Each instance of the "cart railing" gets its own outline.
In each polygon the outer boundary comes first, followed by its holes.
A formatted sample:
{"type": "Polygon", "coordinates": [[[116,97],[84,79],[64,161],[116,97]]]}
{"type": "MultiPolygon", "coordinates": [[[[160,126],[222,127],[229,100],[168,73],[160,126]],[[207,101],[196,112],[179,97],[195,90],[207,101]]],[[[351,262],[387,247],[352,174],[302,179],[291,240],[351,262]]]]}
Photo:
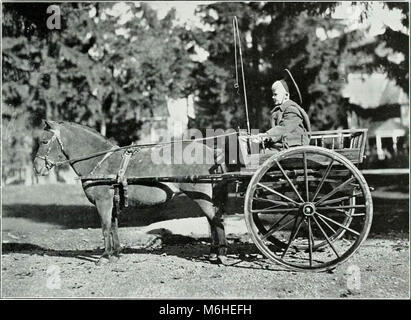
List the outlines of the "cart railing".
{"type": "MultiPolygon", "coordinates": [[[[316,131],[310,132],[310,145],[329,149],[343,155],[355,164],[362,163],[365,157],[365,149],[368,129],[344,129],[342,130],[316,131]]],[[[256,136],[248,135],[243,131],[239,131],[239,148],[243,159],[250,159],[250,157],[259,153],[260,162],[262,162],[271,156],[269,147],[263,143],[259,144],[256,136]]],[[[284,148],[287,148],[286,139],[283,139],[284,148]]],[[[265,135],[264,138],[270,138],[270,135],[265,135]]]]}
{"type": "Polygon", "coordinates": [[[319,131],[312,131],[310,137],[310,145],[322,147],[333,150],[338,153],[342,154],[354,163],[362,163],[364,159],[367,134],[368,129],[345,129],[341,130],[319,131]]]}

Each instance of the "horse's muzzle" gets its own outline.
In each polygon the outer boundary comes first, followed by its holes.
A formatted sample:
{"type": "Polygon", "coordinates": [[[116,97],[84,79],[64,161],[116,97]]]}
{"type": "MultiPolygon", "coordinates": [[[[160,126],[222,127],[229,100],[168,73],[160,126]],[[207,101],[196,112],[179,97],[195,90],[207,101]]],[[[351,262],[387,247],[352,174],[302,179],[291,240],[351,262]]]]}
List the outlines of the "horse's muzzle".
{"type": "Polygon", "coordinates": [[[48,175],[50,170],[47,168],[46,163],[44,159],[36,158],[35,158],[33,162],[33,165],[35,173],[42,176],[48,175]]]}

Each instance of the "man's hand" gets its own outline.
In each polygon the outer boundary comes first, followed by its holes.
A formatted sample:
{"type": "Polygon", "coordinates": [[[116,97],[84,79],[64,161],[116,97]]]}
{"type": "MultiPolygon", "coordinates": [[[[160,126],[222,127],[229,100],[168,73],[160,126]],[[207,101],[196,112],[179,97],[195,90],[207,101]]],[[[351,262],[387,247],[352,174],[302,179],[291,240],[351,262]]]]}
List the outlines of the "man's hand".
{"type": "Polygon", "coordinates": [[[252,139],[251,137],[251,142],[255,143],[259,143],[258,144],[262,142],[268,137],[266,133],[261,133],[257,135],[252,136],[254,137],[252,139]]]}

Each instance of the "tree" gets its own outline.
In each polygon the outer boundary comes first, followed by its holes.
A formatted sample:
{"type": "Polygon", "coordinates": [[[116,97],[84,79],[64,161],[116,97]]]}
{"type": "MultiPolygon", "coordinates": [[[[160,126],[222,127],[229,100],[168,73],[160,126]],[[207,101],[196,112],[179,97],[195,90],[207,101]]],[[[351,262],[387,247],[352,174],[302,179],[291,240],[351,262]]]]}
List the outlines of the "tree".
{"type": "Polygon", "coordinates": [[[5,22],[3,63],[5,71],[3,75],[3,91],[5,102],[14,108],[32,112],[33,119],[50,118],[73,121],[95,127],[103,134],[114,138],[122,143],[128,143],[137,139],[142,116],[152,116],[157,112],[166,112],[165,96],[174,97],[184,95],[192,84],[190,76],[193,65],[187,53],[190,41],[186,27],[174,25],[175,13],[171,12],[162,20],[158,19],[156,13],[146,3],[129,5],[132,18],[126,23],[120,23],[120,17],[113,12],[114,3],[81,3],[75,4],[65,3],[60,5],[63,25],[61,30],[55,31],[48,30],[43,26],[46,16],[46,6],[41,6],[40,14],[34,17],[27,8],[26,4],[6,4],[4,8],[5,22]],[[24,31],[28,25],[32,26],[30,35],[24,31]],[[22,22],[17,27],[12,24],[16,20],[22,22]]]}
{"type": "MultiPolygon", "coordinates": [[[[356,61],[361,60],[361,63],[350,66],[352,71],[359,71],[367,73],[371,73],[376,71],[381,72],[385,72],[389,78],[395,81],[405,92],[409,92],[409,3],[405,2],[384,2],[384,6],[390,10],[399,10],[402,14],[401,22],[403,26],[403,30],[393,30],[390,26],[385,26],[385,30],[382,34],[370,39],[362,39],[359,45],[353,45],[350,51],[356,61]],[[393,59],[394,54],[400,54],[400,59],[393,59]]],[[[363,4],[366,10],[368,4],[363,4]]],[[[362,19],[368,19],[367,14],[362,19]]]]}
{"type": "Polygon", "coordinates": [[[33,130],[41,125],[41,119],[67,120],[91,126],[123,145],[128,144],[138,139],[143,117],[167,113],[165,98],[185,96],[192,85],[191,70],[194,66],[189,56],[192,41],[185,26],[175,25],[175,14],[172,10],[166,17],[160,20],[150,6],[144,3],[128,4],[131,19],[124,23],[114,9],[116,3],[60,3],[61,21],[61,30],[49,30],[46,24],[48,3],[39,4],[21,3],[5,3],[3,7],[3,74],[3,128],[14,129],[11,135],[3,133],[2,137],[14,136],[13,140],[3,139],[3,163],[13,164],[17,158],[26,163],[32,150],[25,137],[36,135],[33,130]],[[20,150],[18,155],[11,150],[20,150]]]}
{"type": "Polygon", "coordinates": [[[345,126],[345,115],[340,92],[344,83],[341,79],[345,79],[344,59],[348,55],[347,46],[351,36],[344,33],[344,25],[339,21],[332,18],[331,13],[339,3],[302,3],[255,2],[251,3],[220,3],[203,6],[197,11],[209,30],[197,30],[196,43],[210,53],[206,62],[197,68],[197,85],[200,92],[200,110],[201,126],[212,125],[214,117],[220,119],[217,125],[245,128],[243,96],[237,94],[232,85],[234,81],[234,48],[232,32],[232,17],[237,16],[238,18],[244,52],[246,80],[251,126],[265,131],[269,125],[268,111],[272,108],[270,85],[286,68],[290,69],[302,93],[304,107],[308,110],[314,129],[329,129],[345,126]],[[319,28],[323,29],[324,34],[338,33],[336,37],[328,36],[321,41],[316,34],[319,28]]]}

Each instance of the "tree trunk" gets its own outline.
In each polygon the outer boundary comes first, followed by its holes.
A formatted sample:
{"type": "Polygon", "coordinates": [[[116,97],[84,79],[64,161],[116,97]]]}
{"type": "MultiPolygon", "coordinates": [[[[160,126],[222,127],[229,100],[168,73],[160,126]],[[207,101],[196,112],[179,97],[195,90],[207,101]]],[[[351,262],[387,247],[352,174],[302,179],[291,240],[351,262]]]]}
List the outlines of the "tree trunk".
{"type": "Polygon", "coordinates": [[[46,118],[47,120],[51,120],[52,116],[52,112],[50,103],[46,100],[46,118]]]}
{"type": "Polygon", "coordinates": [[[101,121],[100,132],[103,136],[106,136],[106,122],[104,116],[101,121]]]}

